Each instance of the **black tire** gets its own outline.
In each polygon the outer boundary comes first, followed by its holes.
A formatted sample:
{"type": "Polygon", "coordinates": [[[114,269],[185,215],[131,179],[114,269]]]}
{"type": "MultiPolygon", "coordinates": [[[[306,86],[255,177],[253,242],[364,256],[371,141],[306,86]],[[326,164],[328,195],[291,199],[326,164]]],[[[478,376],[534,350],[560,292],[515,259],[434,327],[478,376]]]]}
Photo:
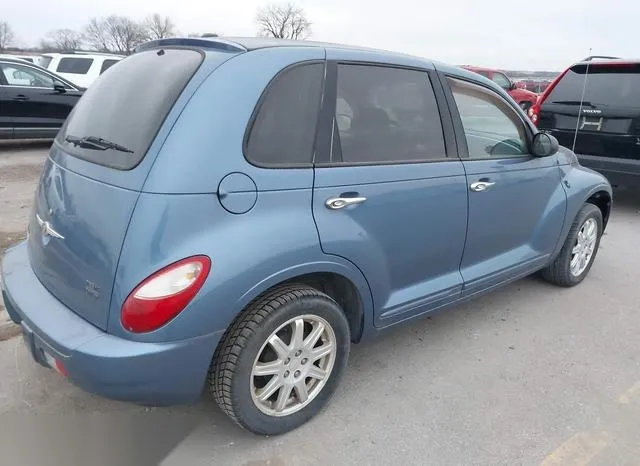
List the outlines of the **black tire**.
{"type": "Polygon", "coordinates": [[[559,286],[568,287],[574,286],[583,281],[592,266],[598,251],[603,231],[603,218],[600,209],[596,206],[587,202],[578,213],[570,229],[567,237],[561,251],[553,263],[542,271],[543,278],[550,282],[559,286]],[[572,251],[577,242],[578,234],[587,220],[594,219],[597,225],[598,230],[594,250],[585,269],[577,276],[571,273],[570,266],[573,254],[572,251]]]}
{"type": "Polygon", "coordinates": [[[347,363],[350,347],[350,332],[348,322],[342,309],[331,297],[311,287],[296,284],[277,287],[252,303],[234,322],[226,332],[215,354],[209,374],[209,389],[220,408],[239,426],[257,435],[280,435],[296,428],[307,422],[322,410],[336,390],[347,363]],[[299,411],[285,416],[268,415],[258,408],[252,397],[252,368],[257,356],[272,333],[288,321],[300,315],[311,315],[320,317],[330,325],[336,338],[336,354],[332,369],[325,384],[311,401],[299,411]]]}

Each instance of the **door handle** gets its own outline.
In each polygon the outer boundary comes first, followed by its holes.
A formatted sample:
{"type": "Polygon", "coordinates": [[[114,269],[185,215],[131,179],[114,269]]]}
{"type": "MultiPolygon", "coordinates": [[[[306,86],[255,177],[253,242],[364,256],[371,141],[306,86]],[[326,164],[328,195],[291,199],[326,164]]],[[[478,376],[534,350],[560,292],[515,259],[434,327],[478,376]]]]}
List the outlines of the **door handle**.
{"type": "Polygon", "coordinates": [[[326,200],[325,205],[328,209],[335,210],[341,209],[348,206],[353,205],[357,205],[363,203],[368,199],[365,197],[333,197],[326,200]]]}
{"type": "Polygon", "coordinates": [[[12,100],[17,101],[26,101],[30,99],[26,96],[21,94],[12,98],[12,100]]]}
{"type": "Polygon", "coordinates": [[[496,183],[495,182],[485,181],[478,181],[476,182],[475,182],[470,185],[470,189],[475,192],[483,192],[487,190],[492,186],[496,183]]]}

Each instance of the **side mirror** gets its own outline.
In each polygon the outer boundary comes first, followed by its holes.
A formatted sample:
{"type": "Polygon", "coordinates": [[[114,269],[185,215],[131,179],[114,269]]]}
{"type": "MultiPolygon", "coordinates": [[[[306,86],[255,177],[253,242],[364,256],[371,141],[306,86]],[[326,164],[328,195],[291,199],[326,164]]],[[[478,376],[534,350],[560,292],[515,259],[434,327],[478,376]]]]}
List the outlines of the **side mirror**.
{"type": "Polygon", "coordinates": [[[559,147],[559,143],[557,139],[553,136],[547,133],[543,132],[539,132],[534,136],[533,143],[532,147],[534,156],[543,157],[549,156],[554,154],[558,151],[559,147]]]}
{"type": "Polygon", "coordinates": [[[514,90],[518,89],[518,88],[515,82],[511,82],[510,89],[510,90],[514,90]]]}
{"type": "Polygon", "coordinates": [[[66,92],[66,88],[65,85],[58,81],[54,81],[53,86],[54,90],[57,92],[61,93],[65,93],[66,92]]]}

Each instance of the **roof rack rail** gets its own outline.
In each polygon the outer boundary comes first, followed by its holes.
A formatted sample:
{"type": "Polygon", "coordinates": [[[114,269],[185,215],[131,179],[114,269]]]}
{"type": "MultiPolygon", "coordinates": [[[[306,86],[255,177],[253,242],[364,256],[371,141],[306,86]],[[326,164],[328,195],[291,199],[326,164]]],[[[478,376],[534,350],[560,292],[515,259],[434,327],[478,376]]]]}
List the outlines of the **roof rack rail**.
{"type": "Polygon", "coordinates": [[[601,56],[595,55],[593,56],[589,56],[582,60],[584,62],[588,61],[592,61],[594,59],[618,59],[621,57],[605,56],[601,56]]]}

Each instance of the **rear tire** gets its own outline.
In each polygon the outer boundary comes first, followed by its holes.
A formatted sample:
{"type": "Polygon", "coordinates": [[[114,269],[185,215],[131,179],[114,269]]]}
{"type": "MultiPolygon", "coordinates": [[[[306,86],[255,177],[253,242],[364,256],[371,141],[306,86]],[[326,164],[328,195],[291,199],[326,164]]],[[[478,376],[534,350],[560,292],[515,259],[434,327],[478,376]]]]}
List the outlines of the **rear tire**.
{"type": "Polygon", "coordinates": [[[594,262],[599,246],[603,230],[603,219],[600,208],[587,202],[578,213],[573,223],[560,253],[551,265],[541,272],[544,279],[559,286],[568,287],[575,286],[584,280],[594,262]]]}
{"type": "Polygon", "coordinates": [[[259,435],[279,435],[299,427],[320,412],[335,392],[347,363],[350,346],[349,324],[341,308],[332,298],[311,287],[300,285],[284,285],[276,288],[249,306],[228,329],[214,357],[209,374],[209,388],[219,407],[242,428],[259,435]]]}

